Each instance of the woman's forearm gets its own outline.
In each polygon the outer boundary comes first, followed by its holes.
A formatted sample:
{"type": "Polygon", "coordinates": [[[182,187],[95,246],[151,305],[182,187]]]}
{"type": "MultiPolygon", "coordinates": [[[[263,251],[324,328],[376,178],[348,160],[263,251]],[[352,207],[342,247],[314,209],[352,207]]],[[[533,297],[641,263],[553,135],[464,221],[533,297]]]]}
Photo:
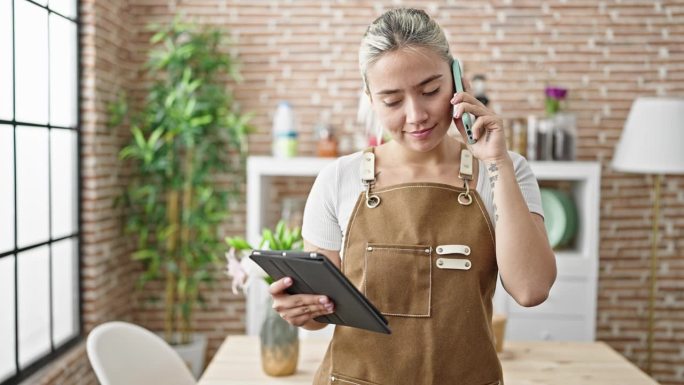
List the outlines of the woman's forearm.
{"type": "Polygon", "coordinates": [[[502,281],[506,289],[521,306],[534,306],[543,302],[547,297],[556,276],[556,266],[554,254],[548,242],[541,218],[530,212],[517,182],[512,160],[508,156],[501,160],[485,163],[489,183],[492,188],[494,200],[494,213],[496,233],[496,245],[497,261],[502,281]]]}

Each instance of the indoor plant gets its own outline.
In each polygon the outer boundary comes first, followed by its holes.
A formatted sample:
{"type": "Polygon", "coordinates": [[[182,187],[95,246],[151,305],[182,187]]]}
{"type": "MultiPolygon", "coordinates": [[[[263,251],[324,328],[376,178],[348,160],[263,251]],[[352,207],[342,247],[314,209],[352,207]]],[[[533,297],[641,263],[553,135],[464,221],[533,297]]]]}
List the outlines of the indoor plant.
{"type": "Polygon", "coordinates": [[[169,25],[155,28],[156,32],[151,40],[153,46],[146,67],[153,83],[139,111],[130,111],[125,96],[110,106],[110,126],[130,125],[131,139],[120,152],[120,159],[128,161],[132,171],[130,182],[120,200],[125,206],[125,232],[138,238],[132,258],[143,263],[144,269],[139,281],[141,285],[153,280],[163,280],[164,322],[164,338],[172,345],[191,343],[193,311],[201,300],[199,288],[201,282],[210,282],[218,261],[221,245],[217,227],[227,218],[229,199],[235,199],[242,182],[249,116],[230,109],[233,103],[225,83],[218,79],[225,74],[239,81],[235,58],[220,52],[218,47],[225,44],[219,31],[200,29],[177,18],[169,25]],[[216,175],[232,173],[233,185],[218,187],[216,175]]]}
{"type": "MultiPolygon", "coordinates": [[[[292,374],[296,371],[298,361],[299,349],[298,328],[289,324],[272,307],[272,300],[269,295],[264,303],[268,310],[260,331],[261,358],[262,368],[266,374],[273,376],[284,376],[292,374]]],[[[234,293],[240,286],[244,289],[250,280],[262,278],[268,283],[272,283],[272,279],[263,272],[257,265],[244,255],[245,251],[250,251],[254,249],[247,241],[240,237],[228,237],[225,242],[231,247],[226,255],[228,262],[228,274],[233,280],[233,287],[234,293]]],[[[274,230],[262,229],[262,237],[258,249],[285,250],[301,250],[303,246],[303,241],[299,227],[289,229],[284,222],[280,220],[274,230]]]]}

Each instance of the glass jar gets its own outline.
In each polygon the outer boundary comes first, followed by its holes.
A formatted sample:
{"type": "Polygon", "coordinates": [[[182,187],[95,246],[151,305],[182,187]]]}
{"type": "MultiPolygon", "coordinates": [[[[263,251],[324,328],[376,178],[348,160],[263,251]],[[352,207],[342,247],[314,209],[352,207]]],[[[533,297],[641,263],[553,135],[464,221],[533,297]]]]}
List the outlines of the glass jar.
{"type": "Polygon", "coordinates": [[[553,160],[553,151],[554,129],[554,120],[551,118],[543,118],[538,121],[536,136],[536,160],[544,161],[549,160],[553,160]]]}
{"type": "Polygon", "coordinates": [[[527,130],[523,121],[519,119],[515,119],[512,123],[511,132],[511,150],[523,156],[523,157],[527,157],[527,130]]]}
{"type": "Polygon", "coordinates": [[[576,143],[577,139],[576,126],[576,116],[570,113],[560,112],[553,116],[553,159],[556,160],[571,161],[576,159],[576,143]]]}

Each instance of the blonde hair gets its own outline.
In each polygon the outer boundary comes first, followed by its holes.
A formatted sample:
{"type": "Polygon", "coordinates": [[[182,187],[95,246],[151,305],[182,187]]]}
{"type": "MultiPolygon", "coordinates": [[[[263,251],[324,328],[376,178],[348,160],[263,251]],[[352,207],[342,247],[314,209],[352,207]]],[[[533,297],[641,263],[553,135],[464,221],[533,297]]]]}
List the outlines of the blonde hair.
{"type": "Polygon", "coordinates": [[[365,92],[370,94],[366,75],[368,67],[376,62],[386,53],[405,48],[414,48],[421,47],[430,49],[439,55],[449,64],[453,61],[445,34],[441,28],[427,13],[422,10],[410,8],[399,8],[387,11],[371,23],[364,34],[359,51],[359,63],[365,92]]]}

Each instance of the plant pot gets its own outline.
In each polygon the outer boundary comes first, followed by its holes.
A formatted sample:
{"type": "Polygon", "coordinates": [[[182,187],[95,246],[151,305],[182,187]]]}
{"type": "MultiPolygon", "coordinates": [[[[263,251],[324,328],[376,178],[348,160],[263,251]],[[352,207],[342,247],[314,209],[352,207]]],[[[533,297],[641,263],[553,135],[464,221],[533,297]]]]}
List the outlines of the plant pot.
{"type": "MultiPolygon", "coordinates": [[[[191,371],[194,377],[198,380],[204,368],[207,343],[207,339],[206,335],[197,333],[192,333],[192,341],[188,344],[169,345],[175,350],[191,371]]],[[[178,338],[178,335],[173,337],[178,338]]]]}
{"type": "Polygon", "coordinates": [[[270,376],[287,376],[296,373],[299,355],[299,347],[298,328],[289,324],[288,322],[281,318],[279,314],[272,309],[270,296],[269,298],[267,314],[260,331],[261,358],[263,371],[270,376]]]}

